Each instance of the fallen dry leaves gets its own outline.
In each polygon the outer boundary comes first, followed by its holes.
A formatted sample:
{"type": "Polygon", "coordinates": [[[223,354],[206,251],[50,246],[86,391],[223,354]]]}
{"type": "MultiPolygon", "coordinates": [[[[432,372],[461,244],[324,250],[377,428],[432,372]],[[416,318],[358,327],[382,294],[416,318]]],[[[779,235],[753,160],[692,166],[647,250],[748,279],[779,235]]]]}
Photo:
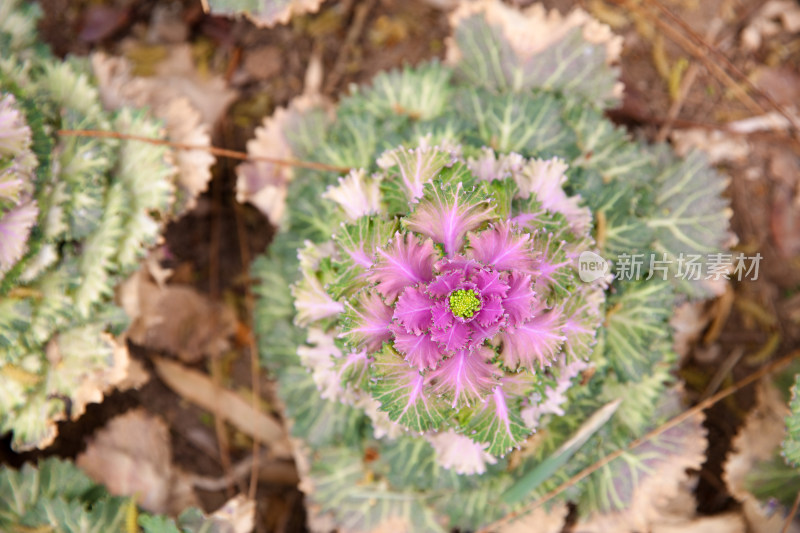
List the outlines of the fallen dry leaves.
{"type": "Polygon", "coordinates": [[[237,324],[235,313],[225,305],[214,302],[207,296],[188,286],[158,284],[147,271],[141,269],[123,283],[118,290],[118,299],[131,320],[127,335],[132,342],[152,350],[167,352],[177,355],[182,361],[195,362],[207,355],[220,354],[229,348],[231,336],[236,332],[237,324]]]}
{"type": "Polygon", "coordinates": [[[137,502],[143,509],[155,513],[168,513],[176,515],[189,506],[198,504],[186,474],[173,466],[169,429],[163,421],[141,409],[136,409],[113,419],[106,426],[91,437],[86,449],[75,461],[94,481],[105,485],[112,494],[123,496],[137,496],[137,502]]]}
{"type": "Polygon", "coordinates": [[[208,375],[188,368],[179,363],[164,358],[154,357],[153,362],[158,376],[175,392],[183,398],[228,421],[243,433],[270,447],[272,454],[275,458],[291,458],[291,449],[283,426],[273,418],[255,409],[250,401],[231,391],[217,387],[208,375]]]}

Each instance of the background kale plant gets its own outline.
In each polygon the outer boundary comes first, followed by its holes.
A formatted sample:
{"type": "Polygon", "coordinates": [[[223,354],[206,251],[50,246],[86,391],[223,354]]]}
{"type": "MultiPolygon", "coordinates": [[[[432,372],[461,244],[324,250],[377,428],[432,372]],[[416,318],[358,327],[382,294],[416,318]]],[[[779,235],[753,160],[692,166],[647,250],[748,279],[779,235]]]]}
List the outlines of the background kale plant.
{"type": "Polygon", "coordinates": [[[59,135],[58,130],[101,130],[154,138],[163,137],[162,125],[141,110],[126,108],[112,114],[103,109],[86,60],[58,60],[35,39],[36,5],[4,0],[0,9],[0,224],[0,433],[13,432],[13,446],[17,451],[46,446],[56,437],[55,420],[82,415],[87,403],[101,401],[103,394],[126,376],[127,349],[113,337],[124,330],[128,319],[112,300],[115,285],[135,270],[147,248],[156,242],[176,196],[176,171],[169,148],[136,141],[59,135]]]}

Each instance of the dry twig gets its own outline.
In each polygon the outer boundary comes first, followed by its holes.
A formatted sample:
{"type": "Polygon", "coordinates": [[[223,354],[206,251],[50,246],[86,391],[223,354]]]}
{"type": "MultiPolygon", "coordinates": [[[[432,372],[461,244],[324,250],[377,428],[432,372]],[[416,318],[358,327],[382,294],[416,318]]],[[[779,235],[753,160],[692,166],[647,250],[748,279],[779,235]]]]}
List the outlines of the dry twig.
{"type": "Polygon", "coordinates": [[[260,156],[252,156],[244,152],[221,148],[180,143],[159,139],[102,130],[58,130],[56,135],[67,136],[78,136],[121,139],[122,140],[134,140],[161,146],[168,146],[174,149],[183,150],[196,150],[207,151],[215,156],[241,160],[262,161],[282,166],[289,166],[341,173],[348,173],[351,168],[330,165],[314,162],[289,159],[283,159],[260,156]]]}

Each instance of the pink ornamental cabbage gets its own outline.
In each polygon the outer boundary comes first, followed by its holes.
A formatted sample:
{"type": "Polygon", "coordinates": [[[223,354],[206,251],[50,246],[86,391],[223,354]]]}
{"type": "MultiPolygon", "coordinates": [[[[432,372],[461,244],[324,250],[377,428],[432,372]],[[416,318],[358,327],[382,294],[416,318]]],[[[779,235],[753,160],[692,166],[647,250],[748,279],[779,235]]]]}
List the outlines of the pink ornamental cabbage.
{"type": "Polygon", "coordinates": [[[566,167],[560,160],[526,160],[516,154],[498,157],[488,148],[465,162],[458,149],[433,147],[423,140],[418,148],[390,150],[378,160],[384,172],[371,176],[356,170],[325,194],[341,208],[343,222],[331,245],[308,246],[301,253],[302,280],[294,288],[298,325],[312,326],[314,351],[326,357],[302,358],[324,395],[358,406],[380,404],[366,411],[385,435],[386,415],[396,427],[423,433],[438,443],[437,433],[446,432],[471,460],[469,465],[452,465],[457,472],[481,472],[485,466],[475,458],[501,456],[525,439],[538,424],[539,417],[561,411],[536,406],[560,401],[592,349],[604,299],[602,282],[587,285],[578,281],[575,257],[594,245],[589,235],[590,212],[562,189],[566,167]],[[345,190],[373,190],[371,195],[347,194],[345,190]],[[329,340],[320,340],[320,331],[328,332],[329,340]],[[332,341],[340,338],[341,351],[332,341]]]}

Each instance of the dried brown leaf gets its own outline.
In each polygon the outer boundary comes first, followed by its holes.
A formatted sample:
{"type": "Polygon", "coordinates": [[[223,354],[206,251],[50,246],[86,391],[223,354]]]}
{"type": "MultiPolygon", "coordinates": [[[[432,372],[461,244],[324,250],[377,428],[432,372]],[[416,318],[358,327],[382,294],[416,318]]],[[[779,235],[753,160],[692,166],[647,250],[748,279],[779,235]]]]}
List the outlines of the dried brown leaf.
{"type": "Polygon", "coordinates": [[[206,296],[188,286],[168,285],[160,287],[141,269],[118,288],[118,300],[132,321],[126,334],[132,342],[153,350],[169,352],[188,362],[196,362],[205,355],[219,354],[229,348],[230,339],[235,332],[237,323],[235,314],[229,307],[212,301],[206,296]]]}
{"type": "MultiPolygon", "coordinates": [[[[284,215],[288,183],[293,179],[292,167],[285,165],[278,165],[264,161],[253,161],[240,164],[237,168],[237,200],[243,203],[247,202],[252,204],[268,217],[273,224],[279,225],[284,215]]],[[[256,129],[254,138],[247,143],[247,152],[249,156],[283,159],[293,159],[293,153],[284,133],[298,117],[298,115],[313,108],[326,105],[321,96],[311,95],[303,95],[292,100],[286,108],[278,108],[271,116],[264,119],[262,126],[256,129]]]]}
{"type": "Polygon", "coordinates": [[[764,41],[777,35],[783,31],[791,33],[800,31],[800,6],[792,0],[771,0],[763,5],[741,33],[741,42],[746,51],[756,51],[764,41]]]}
{"type": "Polygon", "coordinates": [[[269,446],[274,458],[287,458],[291,456],[291,450],[283,426],[273,418],[255,409],[250,401],[229,390],[217,387],[208,375],[187,368],[179,363],[162,358],[154,357],[153,361],[158,375],[170,388],[186,400],[199,406],[229,422],[242,432],[264,444],[269,446]]]}
{"type": "Polygon", "coordinates": [[[112,419],[106,426],[92,436],[85,452],[78,456],[76,462],[93,480],[106,486],[112,494],[123,496],[136,496],[138,504],[147,511],[158,513],[178,513],[188,506],[197,504],[196,499],[187,482],[187,478],[177,469],[173,468],[169,429],[163,421],[140,408],[112,419]]]}
{"type": "Polygon", "coordinates": [[[249,533],[254,529],[255,519],[256,503],[243,495],[238,495],[225,503],[225,504],[212,514],[212,518],[223,521],[231,526],[232,530],[231,533],[249,533]]]}
{"type": "Polygon", "coordinates": [[[746,523],[740,513],[734,512],[727,513],[708,517],[695,518],[690,521],[677,524],[655,524],[651,530],[651,533],[747,533],[747,528],[746,523]]]}
{"type": "Polygon", "coordinates": [[[673,347],[677,355],[681,358],[685,357],[688,353],[691,346],[698,341],[703,332],[710,322],[711,317],[707,311],[704,302],[685,302],[677,307],[670,321],[673,331],[673,347]]]}
{"type": "Polygon", "coordinates": [[[691,128],[682,130],[674,130],[670,137],[674,144],[676,152],[681,156],[685,156],[693,149],[698,149],[706,153],[711,164],[734,162],[742,162],[749,156],[751,148],[745,137],[738,135],[734,135],[718,130],[711,130],[700,128],[691,128]]]}

